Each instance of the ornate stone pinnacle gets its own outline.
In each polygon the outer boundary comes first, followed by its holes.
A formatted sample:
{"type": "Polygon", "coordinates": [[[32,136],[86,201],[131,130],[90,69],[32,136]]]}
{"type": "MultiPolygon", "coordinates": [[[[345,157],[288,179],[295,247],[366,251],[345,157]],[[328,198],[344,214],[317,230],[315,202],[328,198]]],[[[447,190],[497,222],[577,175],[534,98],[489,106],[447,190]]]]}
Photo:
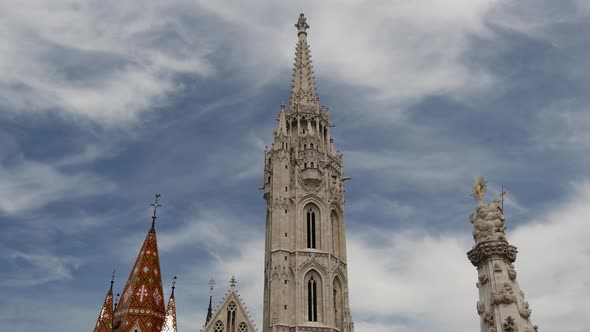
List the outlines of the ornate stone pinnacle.
{"type": "Polygon", "coordinates": [[[298,34],[304,33],[302,34],[307,34],[306,30],[310,28],[306,21],[306,18],[303,13],[301,13],[297,22],[295,25],[295,26],[298,30],[298,34]]]}

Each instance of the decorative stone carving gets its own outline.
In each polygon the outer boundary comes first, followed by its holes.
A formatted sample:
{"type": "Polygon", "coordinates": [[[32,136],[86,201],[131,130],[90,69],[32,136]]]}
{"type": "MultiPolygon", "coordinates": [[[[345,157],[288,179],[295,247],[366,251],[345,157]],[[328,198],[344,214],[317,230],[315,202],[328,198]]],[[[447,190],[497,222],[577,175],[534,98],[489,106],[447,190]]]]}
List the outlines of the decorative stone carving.
{"type": "Polygon", "coordinates": [[[517,252],[517,247],[510,245],[506,242],[485,242],[483,243],[479,243],[474,249],[470,250],[467,254],[469,259],[475,267],[479,267],[481,263],[485,262],[488,259],[495,256],[498,256],[505,259],[511,263],[516,260],[517,252]]]}
{"type": "Polygon", "coordinates": [[[518,307],[518,311],[521,317],[526,318],[528,319],[530,316],[532,312],[532,311],[529,307],[529,303],[525,301],[521,304],[523,305],[518,307]]]}
{"type": "Polygon", "coordinates": [[[513,264],[510,264],[507,271],[508,275],[511,280],[515,280],[517,276],[517,274],[516,272],[513,264]]]}
{"type": "MultiPolygon", "coordinates": [[[[487,311],[483,317],[483,322],[485,323],[489,326],[494,327],[494,314],[490,311],[487,311]]],[[[494,330],[495,331],[496,331],[495,327],[494,330]]],[[[489,332],[489,329],[488,330],[489,332]]]]}
{"type": "Polygon", "coordinates": [[[516,301],[516,297],[513,293],[513,291],[512,287],[509,283],[505,283],[502,289],[501,289],[497,292],[493,292],[492,295],[492,305],[505,304],[515,303],[516,301]]]}
{"type": "Polygon", "coordinates": [[[480,316],[485,312],[485,304],[481,303],[478,301],[476,305],[476,307],[477,311],[480,316]]]}
{"type": "Polygon", "coordinates": [[[506,332],[517,332],[518,330],[515,320],[512,316],[508,316],[504,322],[503,325],[503,331],[506,332]]]}
{"type": "Polygon", "coordinates": [[[485,285],[488,280],[488,276],[484,273],[480,273],[478,277],[478,278],[480,285],[485,285]]]}
{"type": "Polygon", "coordinates": [[[477,206],[475,212],[470,215],[470,220],[474,227],[473,236],[476,243],[477,244],[488,241],[506,241],[505,235],[504,216],[501,211],[500,206],[500,201],[496,200],[486,204],[481,201],[477,206]]]}

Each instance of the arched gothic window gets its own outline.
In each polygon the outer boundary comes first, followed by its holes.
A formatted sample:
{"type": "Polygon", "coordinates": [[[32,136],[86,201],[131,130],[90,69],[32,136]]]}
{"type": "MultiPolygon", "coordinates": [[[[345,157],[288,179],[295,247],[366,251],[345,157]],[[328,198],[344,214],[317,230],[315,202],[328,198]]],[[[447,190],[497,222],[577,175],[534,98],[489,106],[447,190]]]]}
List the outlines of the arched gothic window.
{"type": "Polygon", "coordinates": [[[228,304],[227,317],[227,321],[228,331],[231,332],[235,332],[235,326],[236,316],[235,318],[236,312],[236,305],[233,301],[228,304]]]}
{"type": "Polygon", "coordinates": [[[245,322],[241,322],[239,325],[238,330],[238,332],[247,332],[248,330],[247,326],[245,322]]]}
{"type": "Polygon", "coordinates": [[[318,297],[317,293],[318,291],[318,285],[314,277],[315,276],[311,276],[307,284],[307,291],[308,297],[307,295],[308,313],[308,321],[318,321],[318,309],[317,311],[318,297]]]}
{"type": "Polygon", "coordinates": [[[306,215],[307,219],[306,227],[307,231],[307,248],[316,248],[316,213],[315,209],[311,208],[308,208],[307,211],[306,215]]]}

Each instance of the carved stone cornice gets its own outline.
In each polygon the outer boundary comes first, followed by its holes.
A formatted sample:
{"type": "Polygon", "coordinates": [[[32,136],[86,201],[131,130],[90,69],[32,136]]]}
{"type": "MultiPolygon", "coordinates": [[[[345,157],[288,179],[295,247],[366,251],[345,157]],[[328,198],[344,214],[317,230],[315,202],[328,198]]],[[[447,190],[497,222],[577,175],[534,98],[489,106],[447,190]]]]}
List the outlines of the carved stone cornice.
{"type": "Polygon", "coordinates": [[[478,267],[487,260],[491,258],[499,257],[504,259],[510,263],[512,263],[516,260],[517,252],[517,248],[503,241],[492,241],[488,242],[482,242],[477,244],[475,248],[467,252],[467,256],[474,266],[478,267]]]}

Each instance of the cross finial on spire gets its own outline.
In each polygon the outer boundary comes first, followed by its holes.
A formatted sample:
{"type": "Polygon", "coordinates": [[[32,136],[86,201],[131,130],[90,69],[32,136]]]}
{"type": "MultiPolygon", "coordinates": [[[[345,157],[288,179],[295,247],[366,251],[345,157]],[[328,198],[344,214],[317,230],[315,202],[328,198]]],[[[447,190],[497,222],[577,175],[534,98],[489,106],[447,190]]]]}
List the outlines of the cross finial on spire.
{"type": "Polygon", "coordinates": [[[209,282],[210,290],[210,296],[211,298],[213,294],[214,284],[215,286],[215,281],[212,277],[209,282]]]}
{"type": "Polygon", "coordinates": [[[115,278],[115,269],[113,269],[111,281],[111,285],[110,287],[112,292],[112,290],[115,278]]]}
{"type": "Polygon", "coordinates": [[[161,206],[161,204],[159,204],[158,200],[161,195],[158,193],[156,193],[154,203],[153,203],[149,205],[153,207],[152,224],[152,228],[153,230],[155,225],[155,221],[157,218],[157,208],[161,206]]]}
{"type": "Polygon", "coordinates": [[[177,276],[174,276],[172,280],[172,285],[171,290],[172,288],[171,294],[171,298],[174,298],[175,285],[176,285],[177,276]]]}
{"type": "Polygon", "coordinates": [[[234,289],[237,283],[237,282],[234,276],[232,276],[232,278],[230,280],[230,285],[232,289],[234,289]]]}
{"type": "Polygon", "coordinates": [[[295,25],[295,26],[298,30],[298,34],[307,34],[306,30],[310,28],[306,21],[306,18],[303,13],[301,13],[297,22],[295,25]]]}

